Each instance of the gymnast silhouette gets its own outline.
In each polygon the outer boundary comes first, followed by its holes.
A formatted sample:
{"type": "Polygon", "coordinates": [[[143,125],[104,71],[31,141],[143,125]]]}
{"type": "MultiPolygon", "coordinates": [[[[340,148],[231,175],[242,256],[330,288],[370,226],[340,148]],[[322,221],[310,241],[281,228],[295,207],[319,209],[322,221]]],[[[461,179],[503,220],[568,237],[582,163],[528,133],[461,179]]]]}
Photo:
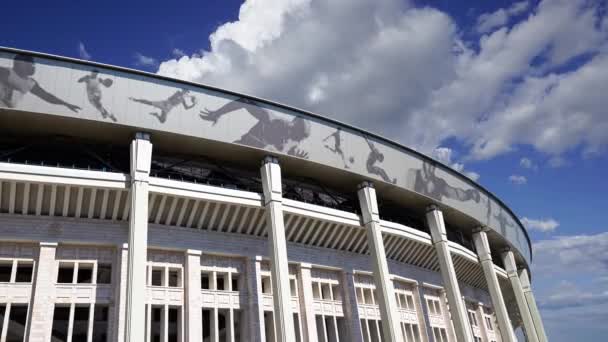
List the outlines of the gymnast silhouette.
{"type": "Polygon", "coordinates": [[[259,107],[255,101],[247,98],[239,98],[230,102],[216,110],[210,110],[206,108],[200,111],[200,118],[207,121],[212,121],[214,126],[223,115],[242,109],[246,110],[249,114],[253,116],[258,122],[238,140],[235,143],[261,148],[268,148],[291,155],[302,158],[308,158],[308,153],[299,149],[299,143],[310,135],[310,126],[308,122],[299,116],[294,117],[291,121],[277,117],[263,108],[259,107]]]}
{"type": "Polygon", "coordinates": [[[334,147],[332,147],[326,144],[324,145],[327,149],[336,154],[339,154],[344,164],[345,169],[346,168],[350,168],[347,163],[346,160],[344,153],[341,147],[341,129],[339,126],[336,131],[328,136],[322,141],[325,142],[331,138],[333,138],[334,142],[334,147]]]}
{"type": "Polygon", "coordinates": [[[366,164],[367,169],[371,174],[375,174],[379,176],[386,182],[394,184],[396,183],[396,178],[390,179],[390,178],[384,169],[374,164],[378,162],[384,162],[384,156],[367,137],[365,139],[371,150],[368,156],[366,164]]]}
{"type": "Polygon", "coordinates": [[[176,107],[181,104],[183,105],[184,109],[188,110],[195,106],[197,102],[195,97],[188,95],[190,90],[182,89],[177,91],[167,99],[162,101],[150,101],[150,100],[134,98],[130,97],[129,99],[133,101],[155,107],[159,109],[160,113],[153,112],[148,113],[158,118],[161,123],[165,122],[170,111],[171,111],[176,107]],[[188,97],[190,98],[191,104],[189,105],[187,104],[186,99],[188,97]]]}
{"type": "Polygon", "coordinates": [[[32,56],[17,54],[13,59],[13,68],[8,68],[0,67],[0,106],[4,106],[10,108],[15,108],[26,94],[30,93],[47,102],[53,104],[65,106],[72,111],[77,113],[80,107],[69,103],[44,90],[39,83],[32,77],[36,71],[36,67],[32,56]]]}
{"type": "Polygon", "coordinates": [[[101,89],[101,85],[105,86],[106,88],[110,87],[114,82],[110,79],[103,79],[98,76],[98,70],[92,70],[90,75],[84,76],[77,81],[80,83],[84,82],[86,86],[86,89],[89,102],[99,111],[104,119],[109,118],[115,122],[117,121],[116,117],[111,113],[105,109],[101,102],[102,94],[101,89]]]}
{"type": "Polygon", "coordinates": [[[421,170],[415,170],[415,177],[414,190],[425,195],[440,201],[445,197],[448,198],[463,201],[473,200],[478,203],[480,202],[480,195],[478,190],[474,189],[468,189],[466,190],[451,186],[443,179],[439,177],[435,174],[436,166],[429,162],[423,162],[423,166],[421,170]]]}

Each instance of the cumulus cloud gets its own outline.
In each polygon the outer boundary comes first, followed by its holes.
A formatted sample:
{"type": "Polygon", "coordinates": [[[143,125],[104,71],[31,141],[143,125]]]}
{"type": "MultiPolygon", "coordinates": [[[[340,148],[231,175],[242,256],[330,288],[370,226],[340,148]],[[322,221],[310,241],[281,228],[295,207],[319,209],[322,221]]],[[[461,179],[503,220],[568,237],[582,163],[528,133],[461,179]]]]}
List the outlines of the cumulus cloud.
{"type": "Polygon", "coordinates": [[[530,219],[526,217],[522,217],[521,221],[527,229],[531,230],[535,230],[543,232],[553,232],[559,226],[559,222],[551,218],[545,219],[530,219]]]}
{"type": "Polygon", "coordinates": [[[529,5],[528,1],[521,1],[514,4],[508,8],[504,9],[502,8],[492,13],[485,13],[480,16],[477,21],[476,29],[478,33],[485,33],[489,32],[493,29],[504,25],[508,23],[509,19],[514,16],[520,15],[528,9],[529,5]]]}
{"type": "Polygon", "coordinates": [[[596,341],[598,336],[607,336],[608,328],[604,323],[608,318],[608,312],[606,308],[608,301],[608,293],[605,281],[608,276],[608,232],[596,234],[567,236],[561,236],[533,243],[534,257],[534,263],[532,269],[534,291],[551,341],[572,341],[578,339],[589,341],[596,341]]]}
{"type": "Polygon", "coordinates": [[[543,240],[533,244],[536,271],[547,274],[552,274],[567,271],[571,273],[593,273],[595,277],[608,276],[608,232],[592,235],[559,236],[548,240],[543,240]]]}
{"type": "Polygon", "coordinates": [[[428,154],[448,139],[454,139],[463,146],[463,156],[459,161],[488,159],[513,150],[515,145],[526,144],[553,158],[562,158],[563,153],[578,147],[587,155],[601,152],[608,141],[608,99],[603,90],[608,82],[608,21],[599,4],[582,0],[545,0],[531,8],[526,2],[503,9],[509,19],[478,38],[464,38],[462,31],[447,14],[432,8],[415,8],[403,1],[391,0],[338,2],[326,0],[275,0],[263,2],[248,0],[240,7],[239,20],[221,25],[210,37],[201,37],[201,41],[210,39],[210,49],[188,56],[177,57],[160,63],[158,73],[252,94],[300,107],[377,132],[428,154]]]}
{"type": "Polygon", "coordinates": [[[80,42],[79,43],[78,47],[79,57],[84,60],[88,60],[92,59],[92,55],[86,50],[84,43],[80,42]]]}
{"type": "Polygon", "coordinates": [[[136,66],[145,67],[152,67],[157,66],[158,62],[155,58],[147,56],[144,55],[138,52],[134,54],[135,61],[136,62],[134,62],[136,66]]]}
{"type": "Polygon", "coordinates": [[[524,157],[520,159],[520,163],[519,163],[522,168],[536,170],[538,169],[538,167],[530,158],[524,157]]]}
{"type": "Polygon", "coordinates": [[[521,175],[512,175],[508,178],[510,182],[516,185],[523,185],[527,183],[527,179],[525,176],[521,175]]]}
{"type": "Polygon", "coordinates": [[[186,56],[186,53],[182,50],[178,48],[174,48],[172,51],[172,55],[177,58],[182,58],[180,57],[186,56]]]}
{"type": "Polygon", "coordinates": [[[454,151],[450,148],[444,147],[438,147],[432,152],[432,157],[437,160],[444,164],[449,166],[455,170],[462,173],[476,182],[481,176],[476,172],[465,170],[465,166],[463,163],[455,162],[453,160],[454,151]]]}

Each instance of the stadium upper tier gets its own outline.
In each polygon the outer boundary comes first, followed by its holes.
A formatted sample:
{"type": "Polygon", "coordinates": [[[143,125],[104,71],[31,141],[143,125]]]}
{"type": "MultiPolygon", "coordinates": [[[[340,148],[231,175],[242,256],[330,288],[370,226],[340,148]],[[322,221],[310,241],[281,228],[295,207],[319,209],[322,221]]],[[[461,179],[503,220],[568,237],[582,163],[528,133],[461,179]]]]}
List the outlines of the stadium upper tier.
{"type": "MultiPolygon", "coordinates": [[[[462,230],[485,226],[491,229],[492,246],[513,247],[520,262],[529,265],[532,257],[530,241],[526,231],[516,215],[498,198],[480,185],[453,169],[425,155],[382,137],[319,115],[254,97],[200,84],[182,81],[144,72],[79,60],[8,48],[0,48],[0,112],[0,124],[4,129],[41,131],[113,142],[141,130],[151,133],[155,146],[165,152],[200,154],[239,164],[259,163],[262,157],[269,154],[280,158],[286,174],[311,178],[331,188],[355,190],[357,184],[365,180],[374,181],[380,197],[421,212],[432,203],[443,209],[448,223],[462,230]]],[[[417,131],[425,127],[411,127],[417,131]]]]}

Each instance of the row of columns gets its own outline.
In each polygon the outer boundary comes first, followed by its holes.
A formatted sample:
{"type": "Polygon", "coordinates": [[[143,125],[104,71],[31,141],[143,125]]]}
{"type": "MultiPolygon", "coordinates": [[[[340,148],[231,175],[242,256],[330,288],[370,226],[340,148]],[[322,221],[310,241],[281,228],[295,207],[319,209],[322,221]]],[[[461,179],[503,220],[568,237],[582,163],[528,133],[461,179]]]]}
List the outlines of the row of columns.
{"type": "MultiPolygon", "coordinates": [[[[148,135],[139,133],[131,144],[131,208],[129,226],[128,271],[126,295],[125,342],[143,342],[145,330],[144,297],[147,244],[148,187],[152,148],[148,135]]],[[[267,156],[262,162],[261,171],[268,236],[268,243],[272,277],[275,330],[276,340],[280,342],[293,341],[294,331],[291,306],[287,251],[282,205],[281,169],[276,158],[267,156]]],[[[384,248],[375,189],[371,183],[365,182],[358,188],[358,196],[361,208],[362,224],[366,229],[378,292],[383,332],[387,341],[402,342],[400,324],[394,292],[384,248]]],[[[430,206],[426,217],[439,264],[457,340],[465,342],[474,342],[465,304],[462,297],[449,248],[442,212],[437,206],[430,206]]],[[[516,297],[518,307],[524,322],[524,329],[529,340],[545,342],[546,338],[530,287],[527,271],[518,272],[512,251],[504,251],[503,261],[516,297]]],[[[492,261],[486,230],[479,230],[474,235],[475,244],[496,313],[503,341],[516,341],[492,261]]],[[[249,299],[248,323],[252,333],[251,340],[264,340],[263,332],[259,327],[263,318],[260,296],[252,295],[249,299]]],[[[189,312],[186,337],[200,335],[198,325],[199,317],[189,312]]],[[[259,294],[261,285],[256,281],[248,281],[248,293],[259,294]]],[[[306,327],[314,326],[315,318],[306,316],[302,318],[306,327]]],[[[191,261],[188,256],[187,267],[197,267],[195,253],[191,261]]],[[[312,296],[303,288],[303,301],[312,296]]],[[[201,295],[196,293],[187,293],[186,298],[201,295]]],[[[258,262],[247,267],[260,267],[258,262]]],[[[309,274],[304,266],[302,275],[309,274]]],[[[313,342],[315,337],[308,336],[313,342]]]]}

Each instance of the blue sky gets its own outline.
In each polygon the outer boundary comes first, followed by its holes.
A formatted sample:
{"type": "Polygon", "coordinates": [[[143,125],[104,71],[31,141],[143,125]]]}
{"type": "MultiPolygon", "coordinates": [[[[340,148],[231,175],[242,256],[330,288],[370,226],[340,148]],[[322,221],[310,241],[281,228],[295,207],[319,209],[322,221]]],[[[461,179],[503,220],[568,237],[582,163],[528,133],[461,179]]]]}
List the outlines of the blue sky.
{"type": "Polygon", "coordinates": [[[241,91],[318,112],[376,132],[431,155],[476,179],[507,202],[521,218],[526,218],[535,249],[533,284],[552,341],[602,341],[608,332],[608,229],[605,218],[608,208],[606,175],[608,168],[608,97],[608,25],[606,0],[484,1],[417,1],[387,0],[369,1],[275,0],[257,1],[210,0],[173,3],[146,1],[113,1],[89,2],[83,7],[66,1],[4,4],[5,15],[0,23],[0,45],[87,59],[154,72],[241,91]]]}

